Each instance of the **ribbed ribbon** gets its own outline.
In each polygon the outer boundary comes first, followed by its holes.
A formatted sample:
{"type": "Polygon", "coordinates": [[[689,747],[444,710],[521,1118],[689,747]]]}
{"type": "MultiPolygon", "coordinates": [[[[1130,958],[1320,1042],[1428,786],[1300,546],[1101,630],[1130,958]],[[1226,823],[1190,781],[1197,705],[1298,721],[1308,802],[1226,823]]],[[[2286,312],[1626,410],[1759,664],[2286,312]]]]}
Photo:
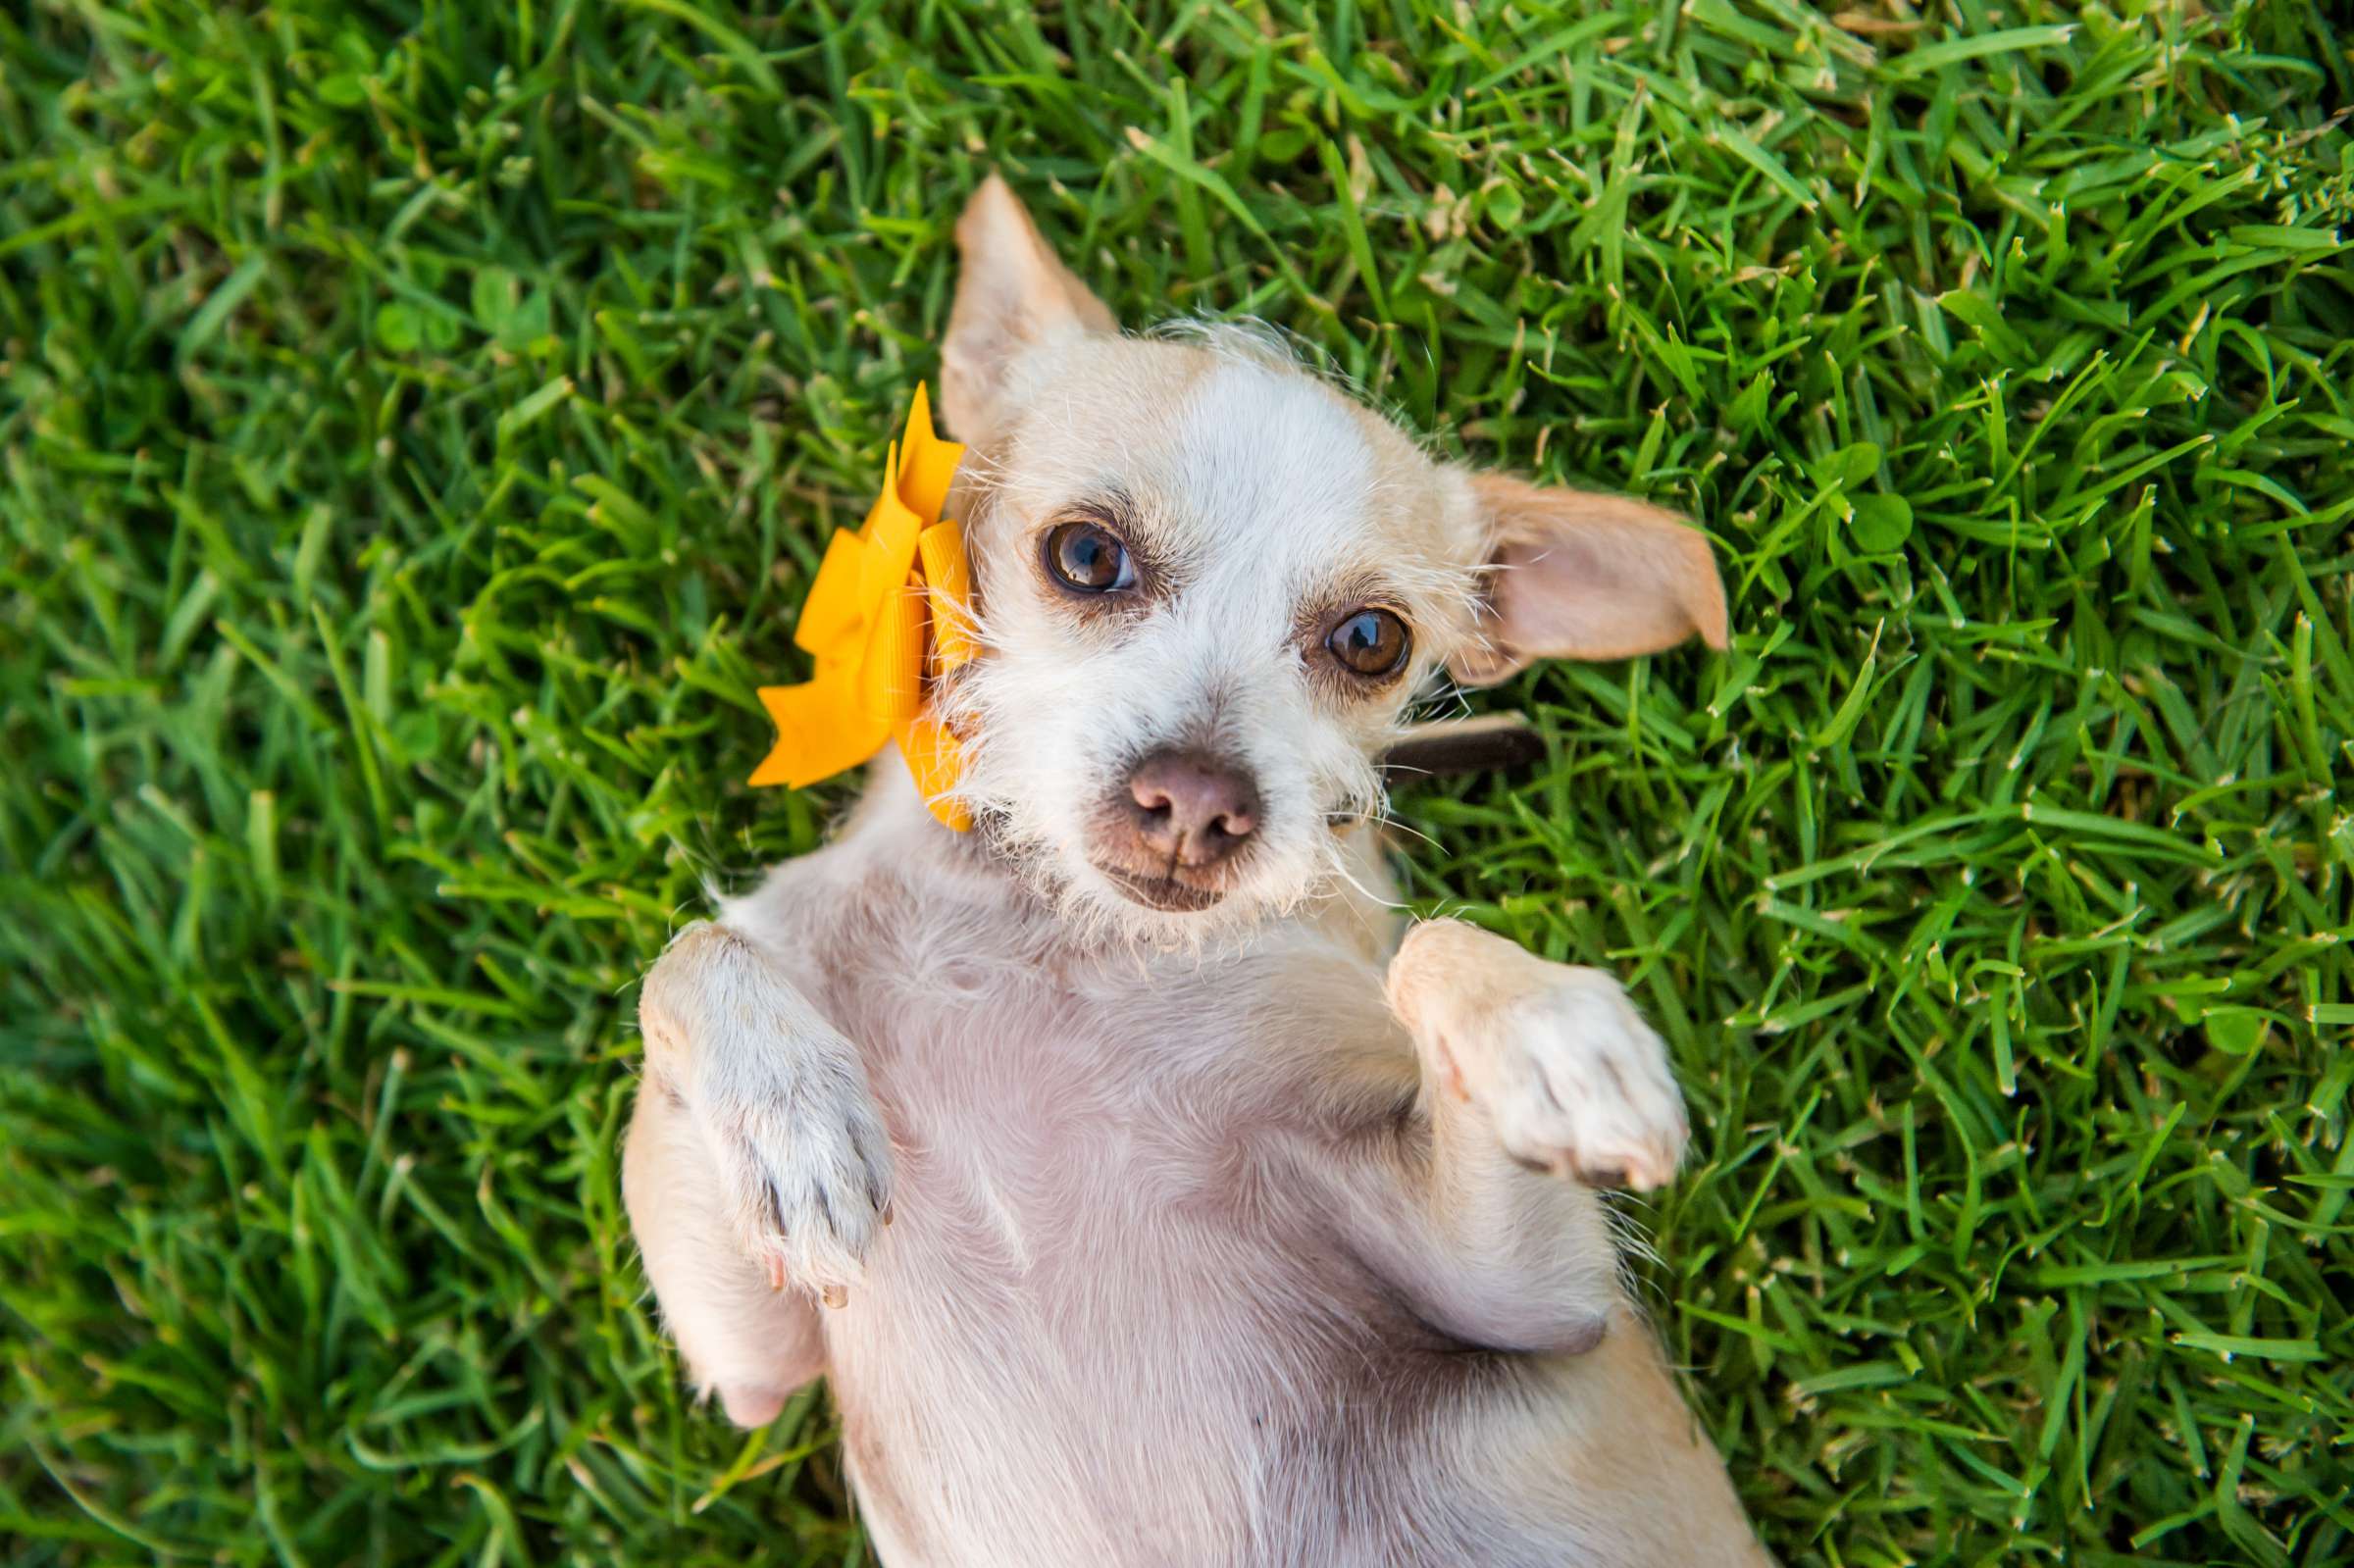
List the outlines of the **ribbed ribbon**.
{"type": "Polygon", "coordinates": [[[964,447],[934,434],[926,390],[919,384],[901,439],[892,447],[884,486],[858,532],[835,531],[802,610],[793,640],[817,660],[814,679],[796,685],[760,688],[757,694],[779,730],[779,742],[748,781],[753,785],[803,786],[869,761],[889,739],[896,741],[935,818],[960,833],[972,826],[969,814],[952,795],[959,775],[960,742],[928,709],[932,683],[974,656],[969,565],[959,526],[940,517],[964,447]]]}

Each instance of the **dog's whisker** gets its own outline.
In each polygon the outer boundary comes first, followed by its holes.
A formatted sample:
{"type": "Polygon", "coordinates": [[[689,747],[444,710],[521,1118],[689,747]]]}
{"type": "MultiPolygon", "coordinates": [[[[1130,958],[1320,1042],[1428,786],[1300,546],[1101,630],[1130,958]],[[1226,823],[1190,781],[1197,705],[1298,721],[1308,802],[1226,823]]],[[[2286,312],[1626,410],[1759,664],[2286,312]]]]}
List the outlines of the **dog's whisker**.
{"type": "Polygon", "coordinates": [[[1407,835],[1429,845],[1435,849],[1440,847],[1437,839],[1385,812],[1346,813],[1351,821],[1368,824],[1382,831],[1392,831],[1407,835]]]}

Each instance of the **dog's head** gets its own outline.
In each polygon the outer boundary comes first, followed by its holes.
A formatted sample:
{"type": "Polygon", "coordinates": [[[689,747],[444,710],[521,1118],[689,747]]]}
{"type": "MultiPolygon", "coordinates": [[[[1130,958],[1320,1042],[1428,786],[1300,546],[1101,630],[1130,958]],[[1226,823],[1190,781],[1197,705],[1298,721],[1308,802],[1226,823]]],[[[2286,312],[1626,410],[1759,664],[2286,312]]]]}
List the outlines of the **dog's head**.
{"type": "Polygon", "coordinates": [[[943,414],[969,450],[949,513],[965,522],[984,653],[943,685],[940,706],[968,745],[962,789],[994,849],[1012,858],[1076,916],[1112,922],[1135,936],[1185,938],[1292,906],[1324,886],[1343,865],[1336,835],[1379,805],[1378,758],[1438,668],[1466,683],[1493,683],[1543,657],[1618,658],[1673,645],[1692,632],[1722,647],[1726,608],[1705,537],[1666,514],[1636,502],[1558,490],[1433,462],[1407,437],[1256,334],[1230,328],[1124,337],[1105,307],[1057,261],[1007,185],[992,177],[958,223],[963,269],[944,348],[943,414]]]}

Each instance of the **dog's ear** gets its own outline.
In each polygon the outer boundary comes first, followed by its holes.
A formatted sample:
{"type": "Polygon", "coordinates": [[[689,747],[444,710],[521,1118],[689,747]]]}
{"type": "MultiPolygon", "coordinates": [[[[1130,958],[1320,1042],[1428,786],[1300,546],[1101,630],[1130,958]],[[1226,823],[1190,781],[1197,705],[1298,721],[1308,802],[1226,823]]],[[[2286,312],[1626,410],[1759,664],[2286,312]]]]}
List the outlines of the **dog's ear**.
{"type": "Polygon", "coordinates": [[[993,173],[969,200],[955,228],[963,265],[943,349],[942,409],[951,434],[967,442],[987,439],[1001,418],[1007,369],[1024,350],[1067,334],[1117,330],[1112,314],[1058,260],[1003,177],[993,173]]]}
{"type": "Polygon", "coordinates": [[[1502,474],[1469,474],[1469,487],[1488,552],[1477,639],[1448,661],[1455,678],[1468,684],[1493,684],[1541,658],[1618,659],[1669,648],[1696,632],[1712,648],[1726,647],[1727,604],[1706,535],[1667,512],[1634,500],[1535,485],[1502,474]]]}

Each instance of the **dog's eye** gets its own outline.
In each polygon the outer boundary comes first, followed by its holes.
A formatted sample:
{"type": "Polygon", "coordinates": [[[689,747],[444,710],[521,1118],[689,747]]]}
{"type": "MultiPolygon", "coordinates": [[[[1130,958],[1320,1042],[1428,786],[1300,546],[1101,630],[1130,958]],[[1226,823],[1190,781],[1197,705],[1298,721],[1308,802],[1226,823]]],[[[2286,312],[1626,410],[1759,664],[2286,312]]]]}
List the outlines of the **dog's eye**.
{"type": "Polygon", "coordinates": [[[1049,569],[1059,582],[1078,592],[1106,593],[1135,587],[1137,572],[1124,544],[1106,530],[1093,524],[1069,523],[1053,529],[1046,540],[1046,558],[1049,569]]]}
{"type": "Polygon", "coordinates": [[[1327,635],[1325,647],[1344,668],[1360,677],[1379,678],[1393,674],[1407,662],[1411,640],[1405,623],[1393,612],[1376,608],[1362,608],[1352,613],[1337,624],[1327,635]]]}

